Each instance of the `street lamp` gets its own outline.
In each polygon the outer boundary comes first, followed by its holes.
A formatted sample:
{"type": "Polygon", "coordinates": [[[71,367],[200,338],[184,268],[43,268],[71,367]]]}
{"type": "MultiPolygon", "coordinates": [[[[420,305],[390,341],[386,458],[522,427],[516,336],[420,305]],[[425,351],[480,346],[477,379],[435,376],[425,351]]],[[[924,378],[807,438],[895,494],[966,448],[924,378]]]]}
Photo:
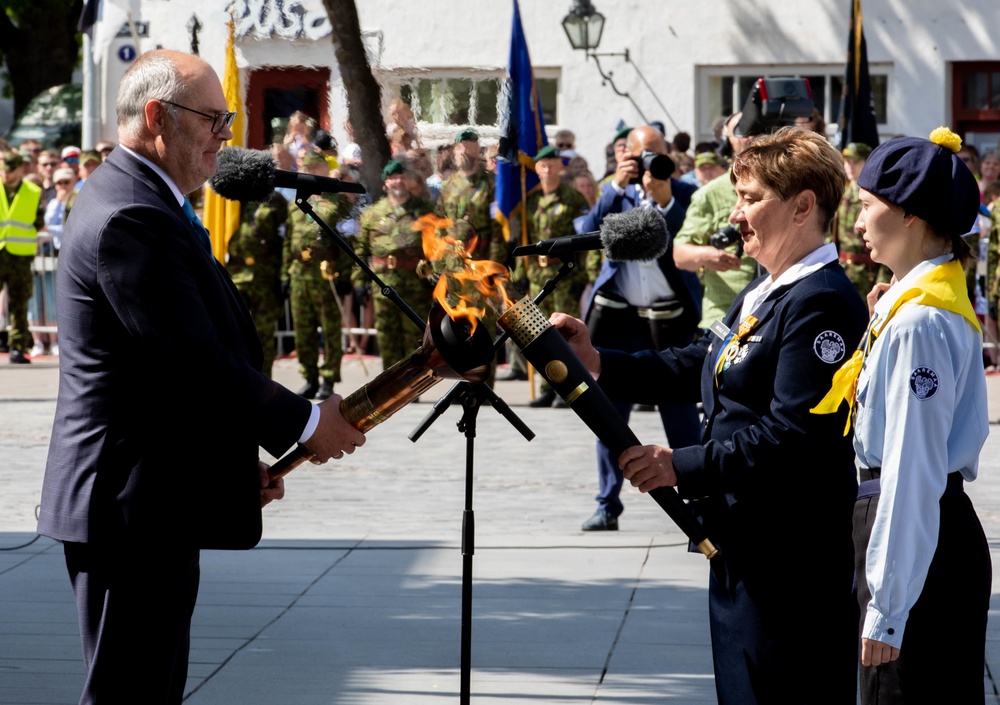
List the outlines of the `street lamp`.
{"type": "Polygon", "coordinates": [[[590,0],[576,0],[575,4],[561,23],[573,48],[577,50],[581,49],[589,53],[599,46],[603,29],[605,18],[601,13],[597,12],[590,0]]]}

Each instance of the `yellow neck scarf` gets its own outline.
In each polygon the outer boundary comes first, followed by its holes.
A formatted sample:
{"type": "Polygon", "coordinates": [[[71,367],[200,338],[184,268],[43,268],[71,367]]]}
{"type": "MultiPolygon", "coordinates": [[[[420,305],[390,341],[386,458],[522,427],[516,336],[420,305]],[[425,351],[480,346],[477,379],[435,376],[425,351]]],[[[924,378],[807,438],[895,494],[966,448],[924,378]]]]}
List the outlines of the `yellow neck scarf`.
{"type": "Polygon", "coordinates": [[[831,388],[821,401],[810,412],[816,414],[828,414],[837,412],[843,401],[847,401],[849,409],[844,435],[850,431],[859,375],[864,361],[880,332],[902,306],[910,303],[936,307],[962,315],[978,333],[981,329],[968,295],[965,275],[961,265],[956,259],[935,267],[915,281],[897,300],[884,318],[873,318],[862,344],[834,375],[831,388]]]}

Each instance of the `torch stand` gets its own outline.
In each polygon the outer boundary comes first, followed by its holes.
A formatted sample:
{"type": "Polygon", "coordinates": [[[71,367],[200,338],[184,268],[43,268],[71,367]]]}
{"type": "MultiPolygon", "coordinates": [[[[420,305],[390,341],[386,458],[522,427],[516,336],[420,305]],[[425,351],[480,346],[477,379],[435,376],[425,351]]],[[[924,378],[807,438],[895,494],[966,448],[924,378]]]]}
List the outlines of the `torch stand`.
{"type": "MultiPolygon", "coordinates": [[[[473,506],[474,454],[477,418],[480,407],[487,401],[519,431],[526,440],[531,441],[535,435],[513,412],[507,404],[486,384],[459,381],[434,404],[432,410],[408,436],[415,443],[431,425],[457,400],[463,406],[463,414],[456,428],[466,436],[466,457],[465,502],[463,514],[461,548],[463,559],[462,586],[461,629],[460,705],[468,705],[471,695],[472,593],[473,558],[475,550],[475,520],[473,506]]],[[[561,280],[567,276],[576,266],[573,261],[564,261],[558,273],[547,281],[534,302],[539,302],[551,293],[561,280]]],[[[494,351],[501,349],[509,334],[505,332],[494,344],[494,351]]]]}

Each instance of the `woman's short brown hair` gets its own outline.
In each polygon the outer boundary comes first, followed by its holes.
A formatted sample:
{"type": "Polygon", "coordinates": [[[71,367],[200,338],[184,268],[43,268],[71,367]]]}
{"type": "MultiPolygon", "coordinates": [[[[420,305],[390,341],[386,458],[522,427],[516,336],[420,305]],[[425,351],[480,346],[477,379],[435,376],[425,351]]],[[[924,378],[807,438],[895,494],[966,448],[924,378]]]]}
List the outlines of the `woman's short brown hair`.
{"type": "Polygon", "coordinates": [[[816,196],[823,230],[829,228],[844,193],[847,179],[843,166],[843,158],[824,137],[810,130],[797,127],[785,127],[773,133],[756,136],[734,160],[731,175],[732,182],[754,178],[778,194],[783,202],[806,190],[811,190],[816,196]]]}

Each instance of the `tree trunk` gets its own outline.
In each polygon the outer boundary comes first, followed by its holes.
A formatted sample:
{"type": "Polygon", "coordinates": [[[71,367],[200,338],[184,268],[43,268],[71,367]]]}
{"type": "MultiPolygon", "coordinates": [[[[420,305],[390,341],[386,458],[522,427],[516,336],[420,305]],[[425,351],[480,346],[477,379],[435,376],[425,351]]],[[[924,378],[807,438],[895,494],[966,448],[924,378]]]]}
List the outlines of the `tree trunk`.
{"type": "Polygon", "coordinates": [[[21,114],[31,99],[47,88],[71,82],[73,71],[80,57],[76,25],[82,11],[83,0],[28,0],[28,2],[0,2],[0,46],[7,65],[13,100],[15,118],[21,114]],[[12,23],[4,10],[9,7],[14,12],[17,24],[12,23]]]}
{"type": "Polygon", "coordinates": [[[322,0],[332,25],[332,40],[341,75],[347,94],[349,119],[362,154],[361,182],[376,201],[382,193],[381,171],[391,155],[381,110],[381,89],[370,68],[362,39],[357,9],[354,0],[322,0]]]}

